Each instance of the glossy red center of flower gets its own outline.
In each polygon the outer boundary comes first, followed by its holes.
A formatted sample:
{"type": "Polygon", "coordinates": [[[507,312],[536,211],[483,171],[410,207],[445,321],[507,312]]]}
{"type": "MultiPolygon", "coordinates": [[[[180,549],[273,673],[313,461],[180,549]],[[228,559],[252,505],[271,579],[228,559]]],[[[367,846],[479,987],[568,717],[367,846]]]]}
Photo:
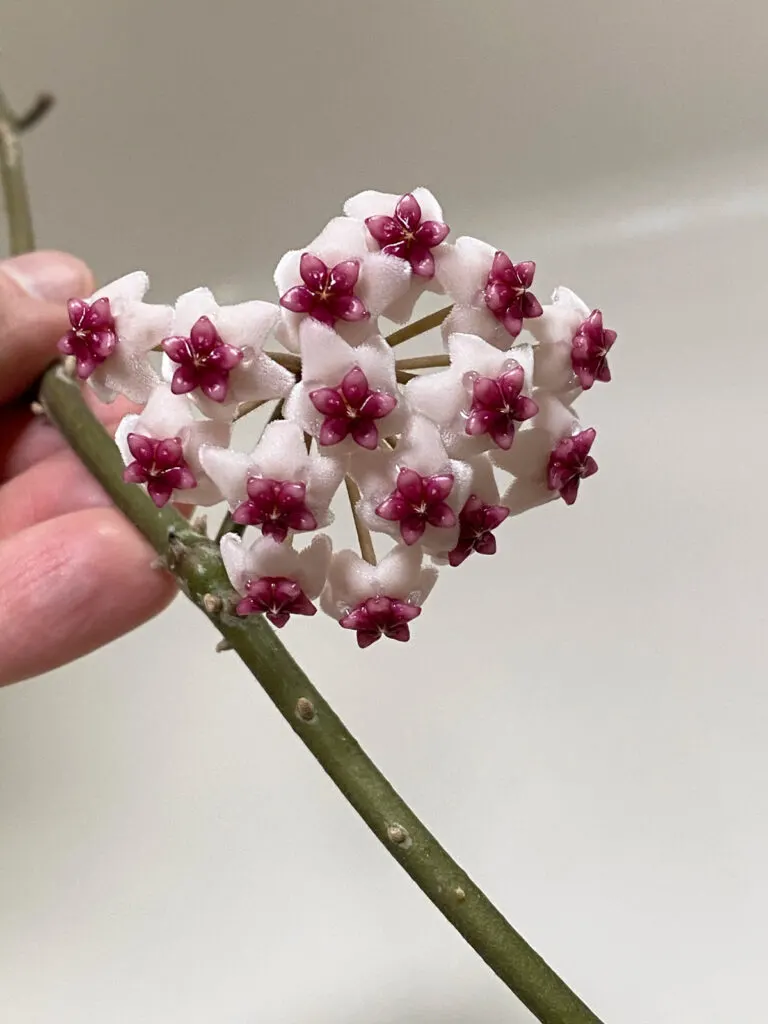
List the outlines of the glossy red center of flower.
{"type": "Polygon", "coordinates": [[[547,469],[547,481],[549,489],[556,490],[567,504],[572,505],[576,500],[581,479],[587,478],[598,471],[598,466],[594,458],[589,454],[596,436],[595,428],[589,428],[560,441],[551,452],[547,469]]]}
{"type": "Polygon", "coordinates": [[[187,490],[197,487],[197,482],[184,457],[181,438],[177,437],[162,439],[157,439],[131,432],[127,437],[128,447],[135,460],[127,465],[123,473],[123,480],[128,483],[145,484],[148,492],[157,507],[163,507],[170,499],[175,490],[187,490]]]}
{"type": "Polygon", "coordinates": [[[399,471],[395,491],[376,508],[376,514],[387,521],[399,522],[402,540],[408,545],[416,543],[423,535],[427,525],[442,528],[452,528],[456,522],[455,514],[446,501],[453,488],[454,476],[449,473],[425,477],[410,469],[404,468],[399,471]]]}
{"type": "Polygon", "coordinates": [[[408,641],[410,637],[409,623],[421,614],[421,608],[399,599],[382,596],[376,596],[363,601],[345,615],[340,621],[342,628],[355,630],[357,634],[357,643],[360,648],[365,648],[376,642],[383,636],[402,642],[408,641]]]}
{"type": "Polygon", "coordinates": [[[383,418],[393,411],[397,403],[396,397],[384,392],[370,389],[367,377],[359,367],[354,367],[346,373],[339,386],[320,388],[309,393],[309,398],[316,409],[325,417],[318,438],[320,445],[331,446],[339,443],[349,436],[360,446],[369,450],[376,450],[379,442],[379,432],[375,421],[383,418]]]}
{"type": "Polygon", "coordinates": [[[435,271],[435,262],[431,250],[445,240],[450,229],[445,223],[432,220],[422,220],[421,206],[412,194],[406,194],[399,199],[392,216],[381,215],[366,218],[365,225],[384,253],[407,261],[415,275],[425,278],[433,278],[435,271]]]}
{"type": "Polygon", "coordinates": [[[118,342],[115,323],[108,298],[103,297],[90,304],[82,299],[70,299],[67,306],[71,329],[58,341],[57,349],[64,354],[74,356],[76,361],[76,373],[79,379],[84,380],[91,376],[95,369],[113,353],[118,342]]]}
{"type": "Polygon", "coordinates": [[[300,258],[300,273],[303,283],[288,290],[280,299],[280,305],[294,313],[304,313],[332,328],[337,321],[358,322],[367,319],[370,315],[362,301],[354,293],[360,273],[360,261],[356,259],[343,261],[330,268],[318,257],[306,251],[300,258]]]}
{"type": "Polygon", "coordinates": [[[264,614],[273,625],[279,628],[285,625],[292,614],[310,616],[316,614],[317,609],[306,596],[298,583],[294,580],[284,577],[261,577],[256,580],[246,582],[246,594],[236,606],[236,613],[241,616],[256,614],[264,614]]]}
{"type": "Polygon", "coordinates": [[[596,380],[606,383],[612,379],[606,356],[617,338],[617,332],[604,328],[601,310],[594,310],[579,327],[572,341],[571,357],[573,370],[578,377],[583,389],[587,390],[591,388],[596,380]]]}
{"type": "Polygon", "coordinates": [[[239,365],[243,358],[243,350],[224,343],[210,318],[202,315],[191,328],[189,337],[175,336],[164,339],[162,343],[163,350],[174,363],[179,364],[172,377],[171,389],[174,394],[185,394],[198,389],[213,401],[224,402],[227,396],[230,372],[239,365]]]}
{"type": "Polygon", "coordinates": [[[529,290],[533,282],[536,264],[532,260],[514,264],[504,251],[496,251],[484,290],[484,298],[486,305],[490,311],[512,337],[517,337],[522,330],[524,318],[535,318],[542,315],[543,309],[537,298],[529,290]]]}
{"type": "Polygon", "coordinates": [[[285,540],[289,531],[303,532],[317,529],[316,518],[306,504],[306,486],[303,482],[283,481],[259,477],[250,477],[247,482],[248,499],[237,507],[232,514],[234,522],[245,525],[255,525],[260,527],[263,534],[271,537],[280,544],[285,540]]]}
{"type": "Polygon", "coordinates": [[[508,451],[513,442],[517,424],[534,416],[538,411],[538,406],[533,400],[521,393],[524,383],[524,372],[521,366],[517,365],[496,378],[478,377],[473,382],[472,401],[465,428],[466,433],[471,436],[488,434],[498,447],[508,451]]]}
{"type": "Polygon", "coordinates": [[[471,495],[460,512],[459,519],[460,535],[456,546],[449,554],[449,564],[454,567],[463,563],[473,552],[489,555],[496,553],[496,540],[492,532],[505,521],[509,514],[509,509],[504,506],[486,504],[477,495],[471,495]]]}

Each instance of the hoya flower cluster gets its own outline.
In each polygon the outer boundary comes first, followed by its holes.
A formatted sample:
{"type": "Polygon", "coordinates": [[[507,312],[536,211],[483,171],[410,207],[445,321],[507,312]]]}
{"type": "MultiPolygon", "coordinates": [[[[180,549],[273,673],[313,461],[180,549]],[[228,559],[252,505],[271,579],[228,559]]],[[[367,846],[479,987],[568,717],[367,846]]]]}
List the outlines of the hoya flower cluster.
{"type": "Polygon", "coordinates": [[[574,503],[582,480],[598,471],[591,453],[596,431],[581,424],[572,406],[581,392],[610,379],[607,356],[617,334],[604,327],[602,314],[565,288],[558,288],[547,305],[535,295],[535,265],[469,236],[453,240],[434,195],[421,187],[401,196],[371,191],[360,193],[306,246],[286,253],[275,270],[275,300],[220,306],[207,288],[182,294],[174,308],[144,303],[148,277],[137,271],[68,306],[71,328],[58,347],[74,360],[76,374],[108,402],[119,392],[144,407],[142,412],[124,417],[116,435],[129,484],[144,486],[157,507],[171,501],[207,506],[226,499],[234,528],[221,541],[222,556],[235,591],[239,616],[264,615],[277,627],[323,608],[365,648],[383,636],[404,642],[436,580],[438,565],[458,567],[470,556],[496,553],[496,532],[509,517],[555,498],[574,503]],[[443,351],[430,358],[397,360],[399,336],[382,337],[380,317],[402,324],[412,319],[414,304],[425,291],[446,295],[451,304],[442,317],[443,351]],[[335,550],[328,532],[334,495],[347,485],[363,551],[335,550]],[[230,445],[233,421],[263,402],[274,402],[274,415],[252,452],[237,451],[230,445]],[[370,533],[390,537],[391,550],[376,564],[370,533]]]}

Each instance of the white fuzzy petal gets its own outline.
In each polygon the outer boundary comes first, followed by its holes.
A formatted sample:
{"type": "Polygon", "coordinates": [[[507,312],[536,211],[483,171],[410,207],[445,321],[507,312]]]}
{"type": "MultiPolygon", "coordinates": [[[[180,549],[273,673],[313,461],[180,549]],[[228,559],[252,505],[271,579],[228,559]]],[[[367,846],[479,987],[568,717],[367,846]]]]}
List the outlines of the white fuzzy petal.
{"type": "Polygon", "coordinates": [[[455,333],[464,333],[478,336],[498,349],[504,351],[512,347],[515,341],[483,304],[478,306],[455,305],[451,313],[443,323],[441,330],[444,340],[448,338],[455,333]]]}
{"type": "Polygon", "coordinates": [[[202,446],[198,453],[199,462],[206,474],[213,482],[232,509],[244,501],[247,495],[247,481],[251,464],[251,456],[231,449],[212,446],[202,446]]]}
{"type": "Polygon", "coordinates": [[[317,386],[336,386],[354,363],[355,358],[348,344],[338,333],[310,317],[305,317],[299,328],[300,349],[302,358],[302,379],[317,386]]]}
{"type": "Polygon", "coordinates": [[[487,504],[495,505],[499,504],[499,489],[494,474],[492,464],[487,456],[480,456],[467,461],[472,475],[468,489],[469,494],[475,494],[487,504]]]}
{"type": "Polygon", "coordinates": [[[296,581],[309,599],[316,599],[325,585],[331,556],[331,540],[325,535],[317,535],[308,547],[297,553],[290,541],[278,543],[269,537],[258,536],[250,545],[246,545],[236,534],[231,533],[222,538],[221,545],[222,559],[233,587],[241,594],[245,594],[247,582],[266,576],[277,577],[282,576],[296,581]]]}
{"type": "MultiPolygon", "coordinates": [[[[344,206],[344,213],[349,217],[364,221],[368,217],[381,215],[394,216],[395,210],[399,200],[408,192],[397,194],[368,190],[359,193],[347,200],[344,206]]],[[[442,221],[443,217],[441,207],[432,193],[424,187],[417,187],[410,192],[420,205],[422,213],[422,220],[433,220],[442,221]]]]}
{"type": "Polygon", "coordinates": [[[128,446],[127,439],[128,434],[137,432],[137,427],[139,420],[139,414],[128,414],[122,418],[116,430],[114,437],[115,443],[119,450],[125,466],[135,460],[128,446]]]}
{"type": "Polygon", "coordinates": [[[537,390],[532,395],[539,407],[539,413],[518,430],[510,451],[492,450],[491,457],[494,463],[517,478],[523,480],[545,482],[547,466],[550,453],[559,440],[574,433],[578,427],[578,421],[572,410],[564,405],[557,397],[547,392],[537,390]]]}
{"type": "Polygon", "coordinates": [[[307,479],[310,458],[307,454],[302,431],[296,424],[279,421],[267,425],[261,438],[252,454],[252,463],[257,469],[257,475],[277,479],[297,481],[307,479]]]}
{"type": "Polygon", "coordinates": [[[371,190],[365,190],[353,196],[345,202],[343,209],[346,216],[363,221],[369,217],[376,216],[394,216],[395,208],[402,194],[388,193],[371,190]]]}
{"type": "Polygon", "coordinates": [[[324,534],[318,534],[313,539],[310,545],[298,553],[298,560],[297,579],[307,597],[313,600],[319,596],[325,586],[330,566],[332,554],[332,545],[331,538],[324,534]]]}
{"type": "Polygon", "coordinates": [[[328,585],[321,598],[322,609],[335,618],[341,618],[346,611],[372,595],[376,588],[376,567],[364,561],[356,552],[346,549],[333,554],[328,574],[328,585]]]}
{"type": "Polygon", "coordinates": [[[301,283],[299,268],[302,250],[290,250],[281,257],[274,271],[274,280],[279,296],[283,295],[292,287],[301,283]]]}
{"type": "Polygon", "coordinates": [[[436,269],[442,287],[455,303],[469,306],[478,304],[488,277],[496,250],[485,242],[475,238],[464,236],[448,247],[436,269]]]}
{"type": "Polygon", "coordinates": [[[413,592],[419,589],[420,576],[422,564],[422,553],[417,545],[410,547],[398,544],[384,557],[376,568],[375,575],[375,584],[380,595],[402,599],[406,599],[413,592]]]}
{"type": "Polygon", "coordinates": [[[552,294],[552,304],[544,305],[542,316],[525,322],[526,329],[541,343],[551,343],[570,342],[579,326],[590,314],[590,308],[570,289],[560,286],[552,294]]]}
{"type": "Polygon", "coordinates": [[[357,258],[362,258],[367,252],[366,238],[367,232],[364,226],[356,221],[346,217],[340,216],[331,219],[322,231],[303,251],[309,251],[318,256],[330,267],[341,261],[357,258]]]}
{"type": "Polygon", "coordinates": [[[215,322],[223,342],[238,348],[251,349],[255,352],[260,352],[280,317],[280,310],[277,305],[259,300],[252,300],[238,304],[221,307],[215,322]]]}
{"type": "Polygon", "coordinates": [[[254,356],[246,357],[241,364],[232,371],[229,378],[234,398],[239,403],[258,401],[276,398],[284,398],[289,394],[295,382],[295,378],[293,374],[263,353],[258,353],[254,356]]]}
{"type": "Polygon", "coordinates": [[[520,479],[515,479],[502,496],[500,503],[508,508],[511,516],[520,514],[532,508],[545,504],[558,497],[558,493],[549,489],[544,482],[520,479]]]}
{"type": "Polygon", "coordinates": [[[220,550],[223,563],[229,579],[234,589],[242,596],[245,592],[245,587],[250,575],[251,554],[254,544],[249,548],[240,536],[234,533],[227,533],[220,541],[220,550]]]}
{"type": "Polygon", "coordinates": [[[405,261],[381,252],[374,252],[367,255],[363,261],[356,291],[373,318],[383,314],[389,316],[394,304],[406,294],[411,280],[411,272],[409,264],[405,261]]]}
{"type": "Polygon", "coordinates": [[[173,312],[170,306],[145,304],[129,305],[115,320],[121,346],[128,347],[135,353],[146,353],[156,347],[168,334],[172,321],[173,312]]]}
{"type": "Polygon", "coordinates": [[[536,386],[554,392],[563,392],[570,389],[578,390],[578,380],[573,370],[572,363],[572,344],[570,340],[561,340],[553,342],[543,342],[536,347],[534,357],[534,382],[536,386]]]}
{"type": "Polygon", "coordinates": [[[201,317],[205,316],[215,322],[220,308],[212,292],[206,287],[199,287],[181,295],[175,303],[174,314],[171,332],[172,336],[179,336],[188,337],[192,327],[201,317]]]}
{"type": "Polygon", "coordinates": [[[460,375],[452,368],[445,371],[427,374],[412,379],[405,387],[405,396],[411,408],[434,423],[445,428],[455,422],[461,410],[468,402],[468,397],[460,375]]]}
{"type": "Polygon", "coordinates": [[[183,429],[191,425],[194,419],[193,405],[185,395],[174,395],[166,385],[160,385],[154,389],[144,409],[139,416],[139,434],[143,431],[155,438],[167,438],[179,435],[183,429]]]}
{"type": "Polygon", "coordinates": [[[110,304],[113,314],[120,312],[124,305],[141,301],[148,290],[150,284],[148,275],[142,271],[134,271],[104,286],[95,292],[87,301],[91,303],[100,298],[106,297],[110,300],[110,304]]]}
{"type": "Polygon", "coordinates": [[[118,344],[112,355],[103,363],[96,368],[87,382],[101,402],[111,403],[119,393],[137,404],[143,404],[148,400],[150,393],[162,382],[160,377],[146,355],[135,355],[118,344]]]}
{"type": "Polygon", "coordinates": [[[444,470],[449,461],[438,428],[424,416],[414,415],[410,420],[395,453],[396,463],[415,470],[423,475],[433,475],[444,470]]]}

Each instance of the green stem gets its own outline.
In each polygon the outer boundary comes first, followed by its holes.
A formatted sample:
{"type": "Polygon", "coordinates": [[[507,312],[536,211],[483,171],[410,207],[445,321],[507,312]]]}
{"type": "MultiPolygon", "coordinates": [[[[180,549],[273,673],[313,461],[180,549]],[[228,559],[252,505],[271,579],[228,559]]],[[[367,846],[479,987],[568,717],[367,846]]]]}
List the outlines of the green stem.
{"type": "Polygon", "coordinates": [[[19,138],[21,125],[28,128],[46,112],[38,103],[36,117],[17,118],[3,93],[0,89],[0,173],[9,234],[9,255],[17,255],[32,251],[35,247],[33,224],[19,138]]]}
{"type": "Polygon", "coordinates": [[[446,367],[450,365],[450,357],[446,354],[436,354],[424,356],[407,358],[396,360],[396,370],[411,370],[442,367],[446,367]]]}
{"type": "Polygon", "coordinates": [[[448,306],[409,324],[387,336],[386,340],[391,347],[395,347],[407,341],[440,325],[450,313],[453,307],[448,306]]]}
{"type": "Polygon", "coordinates": [[[122,483],[122,461],[116,447],[86,405],[77,386],[56,365],[47,371],[41,382],[40,399],[47,414],[121,511],[136,525],[168,565],[183,592],[204,612],[254,675],[287,722],[380,841],[426,895],[491,968],[543,1024],[600,1024],[599,1020],[513,928],[419,820],[360,747],[262,617],[239,618],[230,613],[232,593],[216,544],[196,531],[172,508],[158,509],[139,487],[122,483]]]}

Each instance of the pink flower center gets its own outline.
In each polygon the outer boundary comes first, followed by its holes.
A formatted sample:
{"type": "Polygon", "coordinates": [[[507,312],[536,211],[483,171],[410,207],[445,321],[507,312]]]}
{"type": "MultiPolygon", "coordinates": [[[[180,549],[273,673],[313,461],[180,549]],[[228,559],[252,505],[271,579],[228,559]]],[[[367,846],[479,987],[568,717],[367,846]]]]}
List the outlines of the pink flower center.
{"type": "Polygon", "coordinates": [[[184,457],[181,438],[177,437],[162,439],[157,439],[131,432],[127,437],[128,447],[135,460],[127,465],[123,473],[123,480],[128,483],[145,484],[150,496],[157,507],[163,507],[170,499],[175,490],[187,490],[197,487],[197,482],[184,457]]]}
{"type": "Polygon", "coordinates": [[[376,596],[361,602],[347,613],[340,621],[342,628],[355,630],[357,634],[357,643],[360,648],[366,648],[384,636],[394,640],[404,642],[410,639],[409,623],[421,614],[421,608],[398,599],[384,596],[376,596]]]}
{"type": "Polygon", "coordinates": [[[444,241],[451,229],[444,223],[432,220],[423,221],[421,206],[412,194],[406,194],[398,200],[393,216],[373,216],[366,219],[365,225],[384,253],[407,261],[415,275],[429,279],[435,275],[435,262],[431,250],[444,241]]]}
{"type": "Polygon", "coordinates": [[[376,450],[379,442],[379,432],[375,421],[383,418],[393,411],[397,403],[396,397],[384,392],[370,389],[367,377],[359,367],[354,367],[346,373],[339,386],[320,388],[309,393],[309,398],[316,409],[325,417],[318,438],[320,445],[331,446],[339,443],[349,436],[360,446],[369,450],[376,450]]]}
{"type": "Polygon", "coordinates": [[[617,338],[617,332],[604,328],[601,310],[594,310],[579,327],[572,341],[572,367],[578,377],[583,389],[587,390],[591,388],[596,380],[607,382],[612,379],[606,356],[617,338]]]}
{"type": "Polygon", "coordinates": [[[306,596],[298,583],[294,580],[284,577],[261,577],[253,581],[249,580],[246,585],[246,596],[237,604],[236,613],[241,616],[256,614],[264,614],[273,625],[279,628],[285,625],[292,614],[310,616],[316,614],[317,609],[306,596]]]}
{"type": "Polygon", "coordinates": [[[477,495],[471,495],[460,512],[459,519],[460,533],[456,547],[449,554],[449,564],[454,567],[463,563],[472,552],[489,555],[496,553],[496,540],[492,532],[505,521],[509,514],[509,509],[504,506],[486,504],[477,495]]]}
{"type": "Polygon", "coordinates": [[[62,354],[74,356],[76,361],[76,372],[79,379],[84,380],[91,376],[95,369],[113,353],[118,341],[115,324],[108,298],[103,297],[90,304],[82,299],[70,299],[67,305],[71,328],[59,341],[57,347],[62,354]]]}
{"type": "Polygon", "coordinates": [[[175,336],[164,339],[162,345],[164,352],[178,366],[173,375],[171,389],[174,394],[185,394],[198,389],[206,396],[216,402],[224,402],[227,396],[230,372],[239,365],[243,358],[243,350],[224,343],[214,325],[207,316],[201,316],[191,328],[189,337],[175,336]]]}
{"type": "Polygon", "coordinates": [[[453,488],[454,476],[449,473],[425,477],[410,469],[404,468],[399,471],[395,491],[376,508],[376,514],[387,521],[399,522],[401,538],[406,545],[412,545],[421,539],[428,524],[440,528],[450,528],[456,524],[456,516],[446,501],[453,488]]]}
{"type": "Polygon", "coordinates": [[[589,454],[597,433],[591,427],[564,439],[555,446],[550,455],[547,470],[547,482],[550,490],[556,490],[567,504],[572,505],[577,498],[580,480],[588,477],[597,472],[598,466],[594,458],[589,454]]]}
{"type": "Polygon", "coordinates": [[[512,337],[517,337],[522,330],[524,318],[535,318],[542,315],[543,309],[536,297],[528,290],[532,285],[536,266],[535,262],[528,261],[514,264],[505,252],[496,251],[484,290],[484,299],[487,307],[512,337]]]}
{"type": "Polygon", "coordinates": [[[497,378],[477,377],[472,384],[472,401],[465,428],[466,433],[471,436],[488,434],[498,447],[508,451],[513,442],[517,424],[534,416],[538,411],[538,406],[533,400],[521,393],[524,385],[524,372],[522,366],[516,364],[497,378]]]}
{"type": "Polygon", "coordinates": [[[238,524],[259,526],[264,536],[270,536],[280,544],[285,540],[289,531],[303,532],[317,529],[316,518],[306,504],[306,485],[302,482],[283,481],[259,477],[250,477],[247,482],[248,500],[240,504],[233,512],[233,520],[238,524]]]}
{"type": "Polygon", "coordinates": [[[300,273],[303,283],[288,290],[280,299],[280,305],[293,312],[306,314],[329,327],[333,327],[337,320],[357,322],[367,319],[370,315],[362,301],[354,293],[360,271],[360,260],[354,259],[343,261],[330,268],[318,257],[306,251],[300,258],[300,273]]]}

